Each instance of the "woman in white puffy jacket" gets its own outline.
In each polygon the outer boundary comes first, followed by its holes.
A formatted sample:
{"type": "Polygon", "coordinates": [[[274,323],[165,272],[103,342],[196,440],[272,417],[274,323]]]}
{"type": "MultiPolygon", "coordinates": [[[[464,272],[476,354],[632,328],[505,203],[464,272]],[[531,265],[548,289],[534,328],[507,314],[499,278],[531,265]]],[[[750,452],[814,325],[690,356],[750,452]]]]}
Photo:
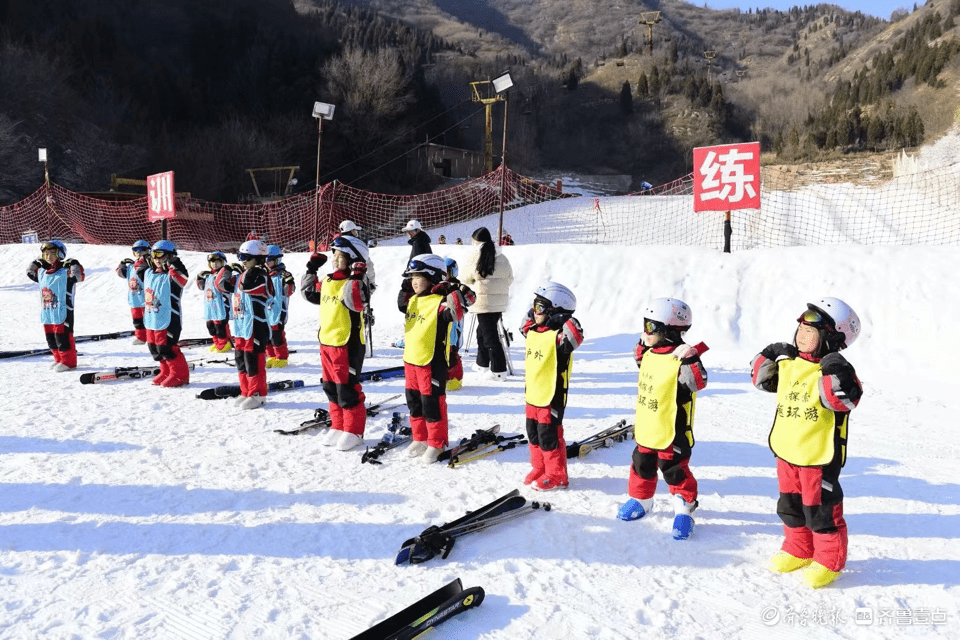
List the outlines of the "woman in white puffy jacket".
{"type": "Polygon", "coordinates": [[[493,242],[490,232],[486,227],[480,227],[472,235],[475,252],[470,256],[461,269],[461,281],[469,286],[476,294],[476,301],[468,310],[477,315],[477,330],[478,346],[476,362],[481,371],[488,371],[491,378],[499,380],[505,378],[507,367],[505,354],[497,333],[497,325],[507,307],[509,300],[509,290],[514,278],[512,268],[508,259],[493,242]]]}

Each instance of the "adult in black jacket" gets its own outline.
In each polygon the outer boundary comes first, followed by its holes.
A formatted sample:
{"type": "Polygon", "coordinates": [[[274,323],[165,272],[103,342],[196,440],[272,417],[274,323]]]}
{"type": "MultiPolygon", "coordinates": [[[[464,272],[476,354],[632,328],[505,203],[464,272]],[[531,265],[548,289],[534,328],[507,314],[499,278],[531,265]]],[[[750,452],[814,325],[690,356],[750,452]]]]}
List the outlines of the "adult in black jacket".
{"type": "Polygon", "coordinates": [[[404,229],[409,238],[408,242],[412,247],[410,258],[412,260],[416,256],[424,254],[432,254],[431,241],[430,237],[424,232],[419,221],[415,220],[410,220],[407,224],[404,229]]]}

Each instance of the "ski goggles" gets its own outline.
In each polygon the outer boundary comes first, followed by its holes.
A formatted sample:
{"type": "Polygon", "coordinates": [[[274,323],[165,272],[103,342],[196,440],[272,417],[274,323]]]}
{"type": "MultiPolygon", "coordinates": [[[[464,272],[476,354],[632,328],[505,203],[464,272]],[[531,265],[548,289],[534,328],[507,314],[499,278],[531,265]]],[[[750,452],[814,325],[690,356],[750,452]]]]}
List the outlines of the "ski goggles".
{"type": "Polygon", "coordinates": [[[252,254],[238,253],[237,256],[239,261],[244,262],[251,260],[256,260],[257,256],[252,254]]]}
{"type": "Polygon", "coordinates": [[[420,260],[411,260],[408,264],[405,275],[423,274],[428,275],[434,275],[437,273],[437,269],[420,260]]]}
{"type": "Polygon", "coordinates": [[[225,260],[224,256],[216,254],[211,254],[207,256],[207,261],[210,262],[225,262],[225,260]]]}
{"type": "Polygon", "coordinates": [[[552,309],[551,305],[547,302],[539,299],[534,301],[533,305],[533,309],[535,313],[540,314],[546,314],[552,309]]]}
{"type": "Polygon", "coordinates": [[[648,319],[644,319],[643,327],[646,334],[654,334],[663,332],[666,328],[666,325],[664,323],[648,319]]]}
{"type": "Polygon", "coordinates": [[[152,253],[153,258],[159,259],[167,256],[170,254],[166,251],[160,250],[153,250],[152,253]]]}
{"type": "Polygon", "coordinates": [[[808,309],[796,320],[799,322],[813,327],[819,329],[824,329],[833,330],[833,323],[827,316],[814,309],[808,309]]]}

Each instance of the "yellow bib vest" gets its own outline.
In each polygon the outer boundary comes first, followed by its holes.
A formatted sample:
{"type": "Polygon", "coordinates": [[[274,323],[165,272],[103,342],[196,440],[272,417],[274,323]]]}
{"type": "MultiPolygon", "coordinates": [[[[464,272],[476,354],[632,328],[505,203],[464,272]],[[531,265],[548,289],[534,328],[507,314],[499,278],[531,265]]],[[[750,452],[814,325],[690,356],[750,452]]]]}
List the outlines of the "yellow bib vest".
{"type": "MultiPolygon", "coordinates": [[[[557,373],[558,373],[557,342],[558,331],[552,330],[541,332],[529,330],[526,337],[526,350],[525,359],[526,373],[525,402],[536,407],[546,407],[550,406],[556,393],[557,373]]],[[[564,389],[568,388],[573,359],[571,354],[566,370],[563,374],[564,389]]]]}
{"type": "MultiPolygon", "coordinates": [[[[819,364],[797,358],[783,360],[778,363],[779,379],[777,394],[777,413],[769,437],[769,446],[777,457],[797,466],[817,466],[829,464],[835,456],[834,439],[836,432],[836,414],[821,404],[818,385],[822,372],[819,364]]],[[[846,419],[839,428],[842,441],[846,439],[846,419]]],[[[841,446],[841,467],[845,460],[845,446],[841,446]]]]}
{"type": "MultiPolygon", "coordinates": [[[[349,341],[351,330],[351,321],[350,310],[342,304],[343,291],[349,280],[334,280],[328,277],[323,284],[321,291],[321,298],[319,307],[320,325],[318,336],[321,345],[328,346],[343,346],[349,341]]],[[[362,314],[361,314],[359,332],[361,343],[364,343],[364,330],[362,314]]]]}
{"type": "MultiPolygon", "coordinates": [[[[635,419],[635,439],[638,444],[649,449],[664,450],[670,447],[676,437],[677,395],[678,376],[681,363],[670,354],[660,354],[649,351],[643,356],[639,372],[635,419]]],[[[692,422],[696,395],[694,392],[691,402],[685,407],[688,421],[686,433],[690,446],[693,446],[692,422]]]]}
{"type": "Polygon", "coordinates": [[[418,366],[424,366],[431,362],[434,356],[438,326],[438,311],[444,297],[432,294],[425,296],[414,296],[409,301],[405,318],[405,333],[404,362],[418,366]]]}

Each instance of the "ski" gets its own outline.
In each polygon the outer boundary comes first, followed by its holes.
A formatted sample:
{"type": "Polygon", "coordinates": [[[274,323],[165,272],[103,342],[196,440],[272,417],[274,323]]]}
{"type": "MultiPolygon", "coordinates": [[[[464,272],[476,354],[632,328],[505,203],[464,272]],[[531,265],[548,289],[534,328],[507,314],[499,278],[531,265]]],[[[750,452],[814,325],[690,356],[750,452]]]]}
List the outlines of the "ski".
{"type": "MultiPolygon", "coordinates": [[[[80,375],[80,384],[96,384],[111,381],[129,379],[141,379],[158,375],[160,371],[159,365],[118,367],[97,372],[89,372],[80,375]]],[[[229,364],[229,360],[225,359],[218,360],[207,360],[188,362],[189,370],[193,370],[198,366],[205,366],[211,364],[229,364]]]]}
{"type": "Polygon", "coordinates": [[[446,461],[465,452],[477,449],[480,445],[495,442],[497,435],[500,430],[500,425],[495,425],[488,429],[475,431],[471,437],[462,439],[459,444],[449,448],[440,454],[438,461],[446,461]]]}
{"type": "MultiPolygon", "coordinates": [[[[234,398],[241,396],[241,387],[238,385],[223,385],[215,388],[210,388],[202,390],[196,397],[200,399],[208,400],[234,398]]],[[[268,383],[268,390],[272,392],[294,389],[310,388],[322,385],[305,385],[303,380],[284,380],[268,383]]]]}
{"type": "MultiPolygon", "coordinates": [[[[134,335],[134,330],[123,331],[110,333],[74,336],[74,344],[79,343],[95,341],[100,341],[130,337],[134,335]]],[[[49,348],[34,349],[0,352],[0,359],[24,358],[29,357],[47,355],[51,353],[49,348]]]]}
{"type": "Polygon", "coordinates": [[[375,382],[387,379],[395,378],[404,376],[404,369],[403,365],[398,367],[391,367],[360,373],[360,381],[371,381],[375,382]]]}
{"type": "Polygon", "coordinates": [[[410,427],[403,424],[402,414],[395,412],[385,434],[381,438],[381,439],[372,449],[368,447],[361,457],[361,463],[369,463],[377,465],[382,464],[379,459],[385,452],[412,441],[412,431],[410,427]]]}
{"type": "MultiPolygon", "coordinates": [[[[301,423],[299,428],[289,430],[275,429],[274,432],[283,435],[297,435],[318,428],[328,428],[331,422],[328,409],[319,408],[315,410],[314,417],[301,423]]],[[[404,405],[394,405],[387,407],[383,405],[404,395],[405,394],[397,394],[380,402],[367,407],[366,413],[369,418],[377,415],[383,411],[404,405]]]]}
{"type": "MultiPolygon", "coordinates": [[[[80,384],[98,384],[104,382],[125,379],[139,379],[157,376],[160,372],[160,368],[158,364],[155,366],[143,366],[119,367],[109,370],[98,372],[93,372],[81,374],[80,379],[80,384]]],[[[187,365],[190,370],[195,370],[196,364],[191,362],[187,365]]]]}
{"type": "Polygon", "coordinates": [[[582,457],[597,449],[611,446],[615,442],[622,442],[632,433],[634,426],[626,424],[626,419],[619,421],[613,426],[599,432],[580,441],[567,445],[567,459],[582,457]]]}
{"type": "Polygon", "coordinates": [[[364,311],[364,327],[367,351],[367,357],[373,357],[373,348],[372,327],[374,323],[374,317],[368,304],[364,311]]]}
{"type": "Polygon", "coordinates": [[[484,590],[478,586],[463,590],[462,581],[458,578],[363,632],[355,636],[350,640],[404,640],[416,637],[453,616],[481,604],[484,597],[484,590]]]}
{"type": "Polygon", "coordinates": [[[497,436],[496,441],[482,445],[482,446],[466,455],[463,454],[452,457],[448,463],[448,468],[455,468],[462,465],[488,456],[515,448],[529,443],[522,435],[515,435],[513,436],[497,436]]]}
{"type": "Polygon", "coordinates": [[[498,339],[500,340],[502,348],[504,352],[509,375],[514,376],[514,370],[512,360],[510,353],[510,347],[513,340],[513,334],[506,329],[501,315],[497,325],[498,333],[498,339]]]}
{"type": "Polygon", "coordinates": [[[187,348],[199,346],[212,345],[213,343],[213,338],[211,337],[209,338],[204,338],[182,339],[178,341],[178,345],[182,348],[187,348]]]}
{"type": "Polygon", "coordinates": [[[534,502],[528,505],[525,498],[519,494],[520,490],[516,489],[485,506],[473,511],[454,521],[440,526],[430,526],[419,535],[404,542],[396,558],[395,564],[419,564],[439,555],[444,559],[449,555],[458,537],[480,531],[538,510],[550,511],[550,504],[534,502]]]}

